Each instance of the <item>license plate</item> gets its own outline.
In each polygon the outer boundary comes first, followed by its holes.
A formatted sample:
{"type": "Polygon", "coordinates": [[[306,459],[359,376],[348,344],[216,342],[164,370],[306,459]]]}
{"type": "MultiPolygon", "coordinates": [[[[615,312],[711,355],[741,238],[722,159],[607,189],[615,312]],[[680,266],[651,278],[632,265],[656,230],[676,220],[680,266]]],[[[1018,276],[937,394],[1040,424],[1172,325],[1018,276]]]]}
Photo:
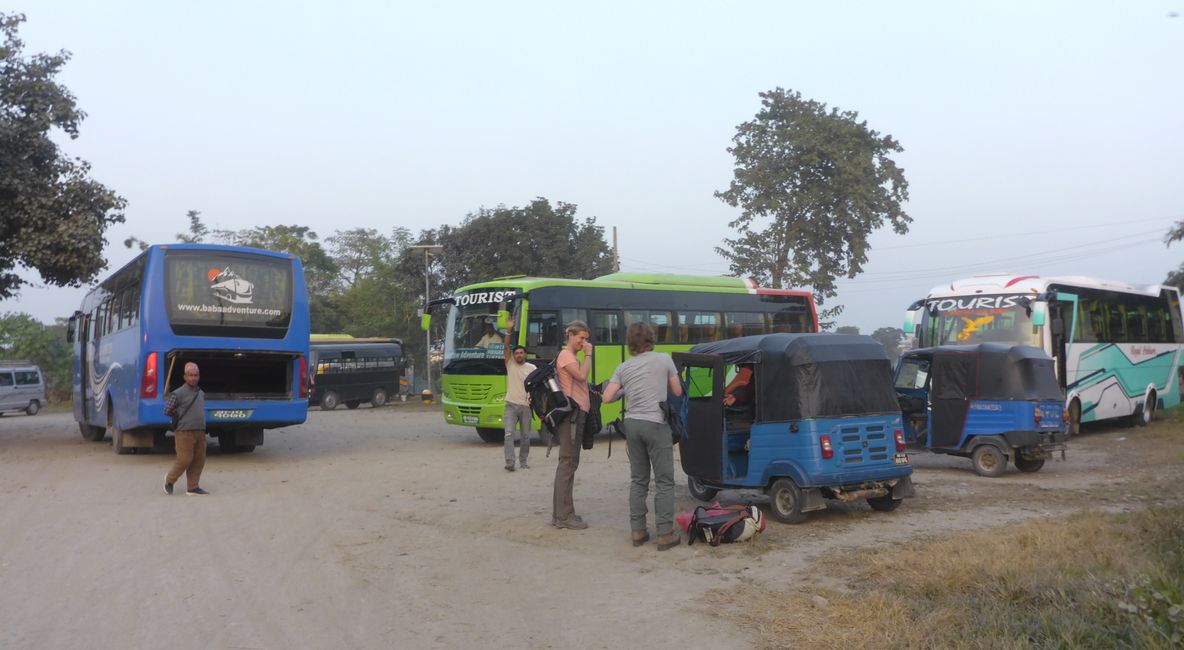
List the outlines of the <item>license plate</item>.
{"type": "Polygon", "coordinates": [[[895,464],[909,464],[909,461],[907,453],[897,453],[894,457],[895,464]]]}
{"type": "Polygon", "coordinates": [[[462,415],[462,422],[465,424],[479,424],[479,417],[470,415],[462,415]]]}
{"type": "Polygon", "coordinates": [[[253,412],[253,409],[222,409],[220,410],[214,410],[210,412],[211,419],[220,420],[242,420],[249,419],[253,412]]]}

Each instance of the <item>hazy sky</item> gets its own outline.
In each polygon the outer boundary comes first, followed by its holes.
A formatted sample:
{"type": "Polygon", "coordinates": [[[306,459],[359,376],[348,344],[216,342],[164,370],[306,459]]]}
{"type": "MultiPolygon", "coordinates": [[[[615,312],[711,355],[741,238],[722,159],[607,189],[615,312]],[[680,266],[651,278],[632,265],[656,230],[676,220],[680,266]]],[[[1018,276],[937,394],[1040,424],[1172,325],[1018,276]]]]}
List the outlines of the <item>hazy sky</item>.
{"type": "MultiPolygon", "coordinates": [[[[324,238],[339,229],[409,227],[412,231],[458,221],[481,206],[522,205],[537,196],[573,203],[607,229],[618,226],[622,270],[718,274],[728,269],[715,252],[737,212],[712,196],[732,179],[728,147],[736,126],[759,110],[758,92],[780,86],[860,115],[873,129],[893,135],[906,150],[896,157],[910,184],[910,234],[876,233],[865,274],[840,284],[844,326],[899,326],[904,308],[936,284],[990,270],[1049,275],[1089,274],[1141,284],[1157,283],[1184,258],[1184,243],[1165,249],[1161,236],[1184,215],[1184,21],[1184,0],[1023,2],[726,2],[564,3],[225,2],[108,2],[23,2],[7,9],[28,14],[22,32],[29,52],[69,49],[74,55],[61,77],[89,116],[66,150],[93,163],[93,176],[128,199],[127,222],[110,230],[107,256],[112,270],[134,256],[121,242],[130,234],[153,243],[173,241],[190,209],[200,210],[209,226],[308,225],[324,238]]],[[[76,310],[84,290],[25,288],[19,300],[0,302],[0,312],[25,311],[47,322],[76,310]]]]}

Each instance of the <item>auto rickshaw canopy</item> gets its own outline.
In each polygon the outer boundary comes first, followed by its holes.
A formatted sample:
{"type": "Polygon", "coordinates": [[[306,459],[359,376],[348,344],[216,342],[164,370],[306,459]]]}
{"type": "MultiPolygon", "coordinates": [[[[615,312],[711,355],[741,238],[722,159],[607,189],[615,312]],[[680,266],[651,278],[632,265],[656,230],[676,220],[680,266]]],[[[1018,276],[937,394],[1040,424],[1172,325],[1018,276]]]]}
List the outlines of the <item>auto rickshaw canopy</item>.
{"type": "Polygon", "coordinates": [[[719,355],[728,364],[753,366],[757,403],[756,420],[772,422],[812,418],[848,416],[899,411],[892,376],[892,368],[883,347],[869,336],[857,335],[775,333],[700,344],[693,347],[691,353],[719,355]]]}
{"type": "Polygon", "coordinates": [[[901,359],[924,359],[930,361],[931,399],[1034,400],[1063,400],[1064,396],[1056,376],[1053,359],[1042,350],[1033,346],[996,343],[983,343],[975,345],[952,345],[906,351],[901,359]]]}

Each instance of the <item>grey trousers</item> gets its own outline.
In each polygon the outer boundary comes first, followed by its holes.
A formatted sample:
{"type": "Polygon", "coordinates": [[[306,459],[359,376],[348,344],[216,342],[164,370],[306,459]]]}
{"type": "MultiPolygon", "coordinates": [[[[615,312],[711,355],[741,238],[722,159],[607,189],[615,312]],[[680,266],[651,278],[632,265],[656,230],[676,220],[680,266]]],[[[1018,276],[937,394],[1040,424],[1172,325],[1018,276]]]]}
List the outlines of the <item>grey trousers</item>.
{"type": "Polygon", "coordinates": [[[626,418],[623,422],[630,465],[630,490],[629,494],[630,526],[632,530],[645,530],[647,513],[646,501],[652,468],[656,487],[654,499],[655,525],[658,535],[672,533],[674,518],[674,484],[673,447],[671,431],[668,424],[626,418]]]}
{"type": "Polygon", "coordinates": [[[507,402],[503,418],[505,434],[504,443],[504,454],[507,465],[512,465],[514,461],[514,434],[516,430],[520,431],[519,459],[521,463],[525,463],[528,457],[530,445],[532,413],[530,407],[526,405],[520,405],[507,402]]]}
{"type": "Polygon", "coordinates": [[[573,499],[574,475],[578,467],[581,448],[581,434],[587,415],[583,410],[576,410],[570,418],[559,426],[557,433],[560,449],[554,484],[553,501],[553,519],[560,522],[572,520],[575,516],[573,499]]]}

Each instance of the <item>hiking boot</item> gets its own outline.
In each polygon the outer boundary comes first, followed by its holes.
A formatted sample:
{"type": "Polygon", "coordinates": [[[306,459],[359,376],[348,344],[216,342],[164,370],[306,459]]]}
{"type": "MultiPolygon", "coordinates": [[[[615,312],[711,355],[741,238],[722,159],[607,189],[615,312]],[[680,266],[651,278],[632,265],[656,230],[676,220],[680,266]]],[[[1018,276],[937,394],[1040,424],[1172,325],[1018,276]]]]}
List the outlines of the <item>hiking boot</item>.
{"type": "Polygon", "coordinates": [[[588,528],[588,524],[581,519],[573,518],[572,519],[563,521],[557,520],[553,523],[554,527],[561,529],[571,529],[580,530],[588,528]]]}
{"type": "Polygon", "coordinates": [[[209,492],[199,487],[198,487],[191,490],[187,490],[186,494],[190,496],[202,496],[209,495],[209,492]]]}
{"type": "Polygon", "coordinates": [[[174,484],[166,481],[164,484],[164,492],[168,495],[172,495],[174,491],[174,484]]]}
{"type": "Polygon", "coordinates": [[[671,532],[659,536],[657,539],[657,549],[660,551],[665,551],[677,546],[681,543],[681,538],[677,532],[671,532]]]}
{"type": "Polygon", "coordinates": [[[641,530],[632,530],[632,543],[634,547],[638,547],[649,541],[650,537],[648,530],[643,529],[641,530]]]}
{"type": "Polygon", "coordinates": [[[524,460],[519,463],[519,468],[525,470],[530,469],[530,467],[527,462],[524,460]]]}
{"type": "Polygon", "coordinates": [[[514,462],[512,460],[505,462],[505,470],[511,472],[515,471],[515,467],[514,462]]]}
{"type": "MultiPolygon", "coordinates": [[[[584,521],[581,516],[577,515],[573,515],[572,519],[578,522],[583,523],[584,521]]],[[[554,516],[551,521],[551,525],[558,528],[558,520],[554,516]]]]}

